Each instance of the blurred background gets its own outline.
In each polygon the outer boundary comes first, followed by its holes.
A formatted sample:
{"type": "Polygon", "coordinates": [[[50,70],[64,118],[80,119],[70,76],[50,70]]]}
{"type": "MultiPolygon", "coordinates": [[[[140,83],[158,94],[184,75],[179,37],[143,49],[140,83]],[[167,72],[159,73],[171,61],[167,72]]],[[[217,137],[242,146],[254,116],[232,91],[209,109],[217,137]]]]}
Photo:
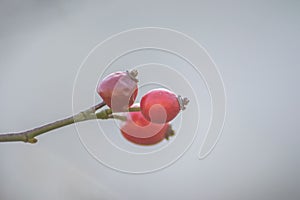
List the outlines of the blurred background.
{"type": "Polygon", "coordinates": [[[132,28],[151,26],[170,28],[183,32],[195,39],[204,46],[217,65],[223,78],[227,94],[227,118],[221,139],[210,156],[203,160],[196,158],[202,138],[198,136],[194,143],[182,158],[169,167],[154,173],[135,175],[118,172],[102,165],[90,156],[81,144],[74,125],[40,136],[36,145],[17,143],[0,144],[0,200],[77,199],[207,199],[211,200],[236,199],[284,199],[295,200],[300,198],[299,154],[300,128],[299,60],[300,44],[300,2],[294,0],[284,1],[110,1],[64,1],[60,0],[46,1],[31,0],[27,1],[0,0],[0,133],[28,129],[70,115],[72,111],[72,93],[74,80],[80,64],[94,46],[113,34],[132,28]]]}

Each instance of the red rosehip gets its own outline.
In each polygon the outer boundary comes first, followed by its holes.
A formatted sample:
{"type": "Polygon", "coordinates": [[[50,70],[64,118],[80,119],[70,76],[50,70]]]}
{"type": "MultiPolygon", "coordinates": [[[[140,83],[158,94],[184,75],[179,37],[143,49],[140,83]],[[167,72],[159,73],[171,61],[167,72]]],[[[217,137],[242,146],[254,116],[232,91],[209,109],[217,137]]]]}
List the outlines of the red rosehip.
{"type": "Polygon", "coordinates": [[[150,121],[156,123],[165,123],[170,121],[176,117],[180,111],[185,109],[185,105],[187,105],[189,101],[187,98],[183,98],[180,96],[175,95],[174,93],[166,89],[160,88],[161,89],[156,89],[152,90],[147,93],[142,97],[140,105],[141,105],[141,111],[145,118],[150,121]]]}
{"type": "Polygon", "coordinates": [[[106,104],[115,112],[119,112],[127,110],[134,102],[136,98],[138,92],[138,88],[137,84],[138,80],[136,78],[137,74],[137,70],[132,70],[131,72],[125,71],[127,72],[117,72],[110,74],[101,81],[97,88],[97,92],[101,97],[106,104]]]}
{"type": "Polygon", "coordinates": [[[136,144],[143,145],[152,145],[157,143],[170,136],[174,135],[174,133],[172,129],[170,124],[167,123],[163,124],[158,124],[147,121],[144,117],[141,112],[131,112],[129,113],[128,113],[126,122],[122,125],[121,129],[120,129],[122,134],[127,140],[136,144]]]}

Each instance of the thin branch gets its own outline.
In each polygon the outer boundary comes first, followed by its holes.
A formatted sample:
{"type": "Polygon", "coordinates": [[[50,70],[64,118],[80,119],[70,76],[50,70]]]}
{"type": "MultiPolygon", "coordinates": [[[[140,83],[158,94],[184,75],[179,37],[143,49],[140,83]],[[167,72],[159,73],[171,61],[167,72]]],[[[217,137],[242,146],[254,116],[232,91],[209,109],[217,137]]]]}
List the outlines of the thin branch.
{"type": "MultiPolygon", "coordinates": [[[[0,134],[0,142],[18,142],[35,143],[38,141],[35,137],[52,130],[60,128],[71,124],[89,120],[98,119],[109,119],[113,118],[122,120],[126,120],[126,117],[119,116],[113,113],[111,109],[106,109],[99,111],[101,112],[95,112],[106,105],[104,102],[102,102],[92,107],[73,116],[53,122],[33,129],[21,132],[15,133],[0,134]]],[[[140,108],[129,108],[128,112],[135,112],[140,110],[140,108]]]]}
{"type": "Polygon", "coordinates": [[[92,119],[96,119],[95,112],[96,111],[106,105],[104,101],[92,107],[73,116],[53,122],[33,129],[21,132],[15,133],[0,134],[0,142],[12,142],[21,141],[31,143],[35,143],[38,141],[35,137],[42,134],[55,129],[69,125],[75,123],[92,119]]]}

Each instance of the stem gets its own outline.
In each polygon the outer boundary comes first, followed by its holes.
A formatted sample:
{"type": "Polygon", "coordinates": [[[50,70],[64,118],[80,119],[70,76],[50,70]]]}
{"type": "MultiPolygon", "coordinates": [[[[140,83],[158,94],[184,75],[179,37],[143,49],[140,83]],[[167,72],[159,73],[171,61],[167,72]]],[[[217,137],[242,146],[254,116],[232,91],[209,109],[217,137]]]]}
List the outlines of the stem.
{"type": "MultiPolygon", "coordinates": [[[[105,109],[99,112],[95,112],[99,109],[107,105],[103,102],[100,103],[92,107],[73,116],[53,122],[33,129],[17,133],[14,133],[0,134],[0,142],[14,142],[21,141],[27,143],[35,143],[38,141],[35,137],[42,134],[50,131],[56,129],[66,126],[71,124],[94,119],[113,119],[111,118],[122,120],[126,120],[126,117],[113,114],[112,110],[110,109],[105,109]]],[[[129,108],[128,112],[133,112],[140,111],[140,107],[136,107],[132,108],[129,108]]]]}
{"type": "Polygon", "coordinates": [[[126,118],[128,117],[119,115],[113,114],[112,114],[108,116],[108,118],[115,119],[117,119],[121,121],[125,121],[128,119],[126,118]]]}
{"type": "MultiPolygon", "coordinates": [[[[38,141],[35,137],[42,134],[55,129],[75,123],[88,120],[95,119],[97,118],[95,114],[96,111],[106,105],[104,101],[92,107],[73,116],[53,122],[33,129],[17,133],[14,133],[0,134],[0,142],[12,142],[21,141],[31,143],[35,143],[38,141]]],[[[105,114],[102,117],[106,118],[105,114]]]]}

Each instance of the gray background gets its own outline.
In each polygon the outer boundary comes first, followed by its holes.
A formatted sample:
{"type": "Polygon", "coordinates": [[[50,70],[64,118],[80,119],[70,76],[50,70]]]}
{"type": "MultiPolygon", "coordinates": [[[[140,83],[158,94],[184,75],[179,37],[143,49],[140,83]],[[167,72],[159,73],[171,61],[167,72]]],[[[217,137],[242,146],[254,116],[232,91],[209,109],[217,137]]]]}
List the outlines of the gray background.
{"type": "Polygon", "coordinates": [[[35,145],[17,143],[0,144],[0,200],[29,199],[181,199],[299,199],[299,138],[299,87],[300,3],[296,1],[156,1],[5,1],[1,0],[0,8],[0,132],[16,131],[30,128],[65,116],[72,113],[72,94],[73,82],[78,68],[83,59],[94,46],[111,35],[130,28],[149,26],[158,26],[176,29],[193,37],[205,47],[220,69],[227,90],[228,104],[228,113],[222,137],[212,154],[204,160],[197,160],[200,141],[199,139],[180,160],[170,167],[155,173],[142,175],[133,175],[116,172],[98,163],[83,149],[73,126],[58,130],[40,137],[40,141],[35,145]]]}

